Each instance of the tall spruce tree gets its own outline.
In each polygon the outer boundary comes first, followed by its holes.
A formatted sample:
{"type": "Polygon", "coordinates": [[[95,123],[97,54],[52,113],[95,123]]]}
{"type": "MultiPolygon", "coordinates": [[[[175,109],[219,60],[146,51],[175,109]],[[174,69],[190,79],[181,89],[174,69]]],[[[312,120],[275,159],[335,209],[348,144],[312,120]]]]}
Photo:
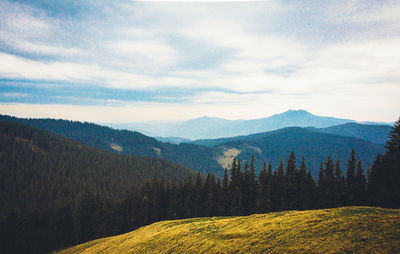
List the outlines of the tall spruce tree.
{"type": "Polygon", "coordinates": [[[203,181],[202,177],[200,173],[198,173],[196,177],[195,183],[194,186],[194,198],[193,203],[194,201],[193,208],[193,214],[195,217],[199,217],[204,216],[204,208],[203,203],[204,205],[203,186],[203,181]]]}
{"type": "Polygon", "coordinates": [[[298,173],[296,190],[297,194],[296,204],[296,208],[300,210],[304,210],[307,209],[307,196],[309,195],[307,185],[307,170],[304,156],[303,155],[301,165],[298,173]]]}
{"type": "Polygon", "coordinates": [[[230,214],[230,206],[231,196],[229,190],[229,180],[228,171],[225,167],[224,172],[224,177],[222,183],[222,200],[221,200],[223,208],[223,214],[228,215],[230,214]]]}
{"type": "Polygon", "coordinates": [[[357,161],[356,156],[354,149],[352,149],[350,158],[347,163],[346,180],[346,199],[348,205],[355,205],[356,203],[356,195],[355,197],[357,190],[356,169],[356,165],[357,161]]]}
{"type": "Polygon", "coordinates": [[[232,164],[231,173],[230,189],[231,197],[231,211],[232,215],[241,215],[242,213],[242,187],[243,175],[241,169],[241,161],[235,158],[232,164]]]}
{"type": "MultiPolygon", "coordinates": [[[[257,183],[256,176],[255,163],[254,161],[255,159],[253,154],[251,157],[250,167],[246,170],[245,171],[245,179],[243,188],[246,190],[244,194],[244,204],[245,214],[249,214],[254,212],[256,207],[257,193],[257,183]]],[[[247,167],[247,162],[246,165],[247,167]]]]}
{"type": "Polygon", "coordinates": [[[332,160],[330,156],[328,156],[327,160],[325,163],[325,183],[324,190],[325,198],[321,200],[325,203],[323,207],[330,208],[335,207],[336,205],[336,195],[337,197],[336,188],[336,181],[334,173],[334,165],[332,160]]]}
{"type": "Polygon", "coordinates": [[[258,186],[257,207],[257,212],[261,213],[265,213],[271,211],[271,206],[270,193],[271,185],[270,180],[271,175],[267,172],[267,165],[265,161],[262,168],[260,171],[258,179],[258,186]]]}
{"type": "Polygon", "coordinates": [[[345,203],[345,194],[346,196],[345,189],[345,181],[343,173],[342,173],[340,160],[337,160],[335,165],[335,169],[336,187],[336,206],[343,206],[345,203]]]}
{"type": "Polygon", "coordinates": [[[369,198],[369,205],[376,206],[385,206],[386,200],[389,195],[384,179],[384,171],[383,156],[379,153],[378,153],[372,166],[368,172],[367,194],[369,198]]]}
{"type": "Polygon", "coordinates": [[[285,209],[295,209],[296,207],[297,199],[296,201],[297,195],[297,190],[296,188],[298,184],[298,172],[296,164],[296,158],[294,152],[291,152],[291,153],[287,161],[286,168],[286,192],[285,197],[286,195],[285,209]]]}
{"type": "Polygon", "coordinates": [[[389,140],[385,146],[387,150],[385,154],[383,159],[384,169],[384,180],[388,190],[388,200],[386,206],[396,208],[400,208],[400,117],[395,123],[389,135],[389,140]]]}
{"type": "Polygon", "coordinates": [[[286,199],[286,195],[285,197],[287,191],[285,171],[284,168],[283,159],[281,156],[278,169],[276,173],[273,177],[272,190],[271,197],[272,195],[273,210],[275,211],[279,211],[283,209],[285,209],[284,204],[286,199]]]}
{"type": "Polygon", "coordinates": [[[362,163],[360,159],[357,164],[357,169],[355,179],[356,179],[355,200],[357,205],[363,205],[365,204],[366,192],[366,181],[363,168],[362,167],[362,163]]]}

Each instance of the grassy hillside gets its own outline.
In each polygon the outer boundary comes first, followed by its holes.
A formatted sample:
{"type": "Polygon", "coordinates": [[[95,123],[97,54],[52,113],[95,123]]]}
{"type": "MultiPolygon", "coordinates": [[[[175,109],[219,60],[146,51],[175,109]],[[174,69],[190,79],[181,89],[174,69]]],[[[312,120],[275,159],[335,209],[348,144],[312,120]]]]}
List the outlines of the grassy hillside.
{"type": "Polygon", "coordinates": [[[63,250],[57,253],[213,253],[335,253],[339,252],[374,253],[400,253],[400,210],[366,207],[344,207],[333,209],[302,211],[293,211],[254,215],[242,217],[223,217],[201,218],[159,222],[122,235],[96,240],[63,250]]]}

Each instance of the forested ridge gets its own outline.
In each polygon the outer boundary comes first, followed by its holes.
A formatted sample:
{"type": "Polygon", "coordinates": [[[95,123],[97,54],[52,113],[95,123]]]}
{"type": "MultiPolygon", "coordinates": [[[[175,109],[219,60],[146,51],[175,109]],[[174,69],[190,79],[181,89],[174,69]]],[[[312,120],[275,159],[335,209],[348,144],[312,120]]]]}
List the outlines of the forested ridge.
{"type": "MultiPolygon", "coordinates": [[[[0,115],[0,119],[24,124],[59,134],[90,146],[119,153],[148,156],[170,160],[199,172],[216,174],[219,178],[223,176],[223,167],[218,162],[226,149],[238,149],[240,153],[237,158],[248,161],[253,153],[255,157],[256,172],[260,169],[265,161],[272,164],[275,169],[279,166],[280,157],[289,155],[292,151],[299,157],[306,157],[307,168],[311,167],[311,171],[315,178],[318,174],[319,163],[329,154],[335,160],[345,161],[352,148],[356,150],[359,158],[363,161],[365,168],[372,165],[376,153],[383,153],[385,149],[383,144],[377,144],[358,138],[322,133],[311,128],[289,127],[273,131],[260,133],[244,136],[212,140],[201,140],[188,143],[175,144],[165,143],[137,132],[125,130],[118,130],[92,123],[50,119],[29,119],[0,115]]],[[[376,126],[357,125],[363,134],[369,136],[376,134],[376,126]]],[[[340,128],[334,133],[339,134],[344,128],[340,128]]],[[[385,136],[380,131],[378,136],[385,136]]]]}
{"type": "Polygon", "coordinates": [[[140,156],[132,156],[114,153],[90,147],[58,135],[19,124],[4,121],[0,121],[0,210],[2,235],[1,240],[6,242],[1,248],[7,249],[10,244],[36,252],[43,250],[40,246],[46,246],[46,242],[52,244],[71,243],[77,239],[85,239],[78,236],[80,233],[74,220],[81,209],[85,210],[83,201],[89,194],[105,202],[117,203],[123,200],[127,192],[134,189],[142,184],[146,178],[158,177],[166,182],[183,180],[190,176],[195,176],[194,172],[177,164],[160,159],[140,156]],[[70,236],[63,235],[62,240],[47,241],[46,237],[53,238],[60,234],[70,227],[74,227],[75,233],[70,236]],[[25,218],[18,222],[12,223],[12,218],[25,218]],[[21,244],[14,244],[17,239],[22,240],[21,244]],[[67,227],[62,227],[58,224],[66,223],[67,227]],[[34,245],[39,245],[37,250],[34,245]]]}
{"type": "MultiPolygon", "coordinates": [[[[292,152],[286,160],[281,159],[278,167],[274,168],[266,162],[257,175],[253,156],[249,161],[235,159],[229,171],[225,170],[224,177],[220,179],[210,174],[205,178],[200,175],[187,177],[180,177],[185,181],[169,182],[155,177],[144,181],[140,188],[127,188],[119,198],[111,198],[108,193],[102,194],[93,190],[87,189],[72,202],[58,203],[39,212],[33,208],[4,215],[1,222],[3,246],[4,253],[29,252],[42,252],[105,236],[123,233],[159,220],[209,216],[240,215],[288,210],[301,210],[356,205],[365,205],[400,208],[399,174],[400,164],[400,125],[399,120],[394,126],[386,146],[386,152],[382,155],[378,154],[372,167],[365,172],[363,162],[357,158],[357,152],[353,150],[345,161],[333,161],[329,155],[319,166],[317,179],[311,173],[311,169],[306,167],[306,158],[297,158],[292,152]],[[296,166],[300,160],[300,167],[296,166]]],[[[16,144],[25,148],[20,151],[46,153],[46,142],[42,143],[35,136],[36,130],[29,135],[19,135],[20,139],[14,139],[16,144]]],[[[9,129],[2,127],[2,139],[6,131],[13,134],[15,130],[23,129],[34,130],[23,126],[3,122],[1,126],[9,126],[9,129]]],[[[7,188],[14,188],[15,193],[23,192],[25,186],[9,184],[7,188]]],[[[56,194],[49,188],[48,195],[37,200],[47,204],[47,198],[56,194]]],[[[35,188],[43,188],[49,180],[44,178],[42,184],[37,184],[35,188]]],[[[10,157],[10,162],[24,157],[18,154],[10,157]]],[[[62,145],[59,154],[67,154],[62,145]]],[[[21,202],[21,197],[16,196],[15,201],[21,202]]],[[[8,150],[1,149],[3,156],[8,150]]],[[[45,136],[50,134],[46,132],[40,132],[45,136]]],[[[26,198],[28,204],[31,197],[26,198]]]]}
{"type": "Polygon", "coordinates": [[[216,159],[219,153],[215,148],[209,148],[193,144],[173,144],[160,142],[153,138],[147,136],[135,131],[122,130],[118,130],[92,123],[65,120],[45,119],[34,119],[18,118],[5,115],[0,115],[0,119],[13,122],[17,122],[37,128],[49,131],[72,139],[90,146],[109,151],[132,155],[139,155],[165,159],[175,162],[199,172],[213,173],[222,175],[222,170],[216,159]]]}
{"type": "MultiPolygon", "coordinates": [[[[372,143],[362,139],[318,132],[310,128],[289,127],[278,130],[238,137],[229,138],[217,140],[200,140],[198,144],[208,145],[212,147],[232,149],[231,148],[239,149],[240,153],[237,157],[243,160],[248,160],[254,153],[257,172],[261,168],[264,162],[272,163],[273,168],[279,167],[280,157],[287,156],[293,151],[299,158],[303,157],[307,158],[306,164],[307,168],[311,168],[311,172],[315,177],[318,176],[318,170],[320,162],[325,159],[329,154],[333,160],[338,160],[345,161],[352,149],[356,150],[358,158],[362,160],[365,167],[372,166],[375,157],[377,153],[383,153],[385,150],[384,145],[372,143]]],[[[301,160],[299,160],[297,165],[299,168],[301,160]]]]}

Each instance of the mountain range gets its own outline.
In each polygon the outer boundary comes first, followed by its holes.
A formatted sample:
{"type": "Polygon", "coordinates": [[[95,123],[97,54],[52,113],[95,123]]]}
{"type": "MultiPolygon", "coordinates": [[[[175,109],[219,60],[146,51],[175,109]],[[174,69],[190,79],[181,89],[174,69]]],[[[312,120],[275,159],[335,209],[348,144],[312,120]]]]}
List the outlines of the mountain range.
{"type": "MultiPolygon", "coordinates": [[[[105,124],[114,128],[123,129],[135,130],[151,136],[170,137],[179,137],[193,140],[202,139],[211,139],[246,135],[275,130],[287,127],[308,127],[325,128],[331,126],[347,123],[356,123],[354,120],[331,117],[320,116],[314,115],[304,110],[288,110],[288,111],[265,118],[246,120],[230,120],[212,117],[204,117],[178,122],[164,122],[160,121],[154,122],[142,122],[119,124],[105,124]]],[[[368,124],[375,124],[384,125],[381,123],[376,123],[370,122],[368,124]]]]}

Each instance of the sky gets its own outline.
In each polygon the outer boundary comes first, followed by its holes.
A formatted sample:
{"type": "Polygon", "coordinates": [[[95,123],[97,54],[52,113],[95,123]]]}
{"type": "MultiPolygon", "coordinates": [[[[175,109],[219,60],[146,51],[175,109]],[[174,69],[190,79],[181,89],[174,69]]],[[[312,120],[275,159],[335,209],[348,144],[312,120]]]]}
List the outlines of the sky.
{"type": "Polygon", "coordinates": [[[104,123],[119,123],[158,120],[180,120],[208,116],[230,119],[245,119],[262,118],[291,109],[304,109],[316,115],[332,116],[363,121],[376,121],[395,122],[400,115],[400,1],[371,0],[339,1],[306,0],[302,1],[275,0],[265,1],[218,1],[176,2],[158,1],[74,1],[28,0],[12,1],[0,0],[0,114],[39,118],[45,117],[104,123]]]}

